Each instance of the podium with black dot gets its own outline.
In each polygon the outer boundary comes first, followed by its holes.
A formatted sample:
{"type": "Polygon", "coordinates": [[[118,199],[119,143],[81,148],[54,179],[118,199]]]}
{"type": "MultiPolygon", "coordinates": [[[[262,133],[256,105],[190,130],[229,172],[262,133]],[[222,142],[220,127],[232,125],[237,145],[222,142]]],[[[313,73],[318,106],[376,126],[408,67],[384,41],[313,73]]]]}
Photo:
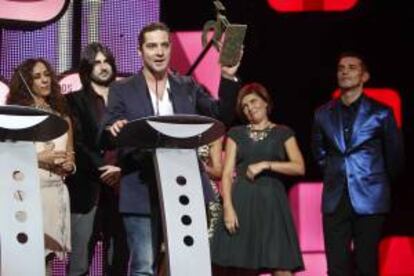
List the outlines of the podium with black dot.
{"type": "Polygon", "coordinates": [[[199,146],[208,144],[222,136],[226,129],[221,122],[208,117],[193,115],[173,115],[171,116],[158,116],[139,119],[128,123],[122,130],[118,138],[118,145],[122,147],[135,147],[141,149],[152,149],[156,171],[160,204],[162,213],[164,237],[168,262],[168,271],[170,276],[211,276],[211,265],[205,206],[198,159],[196,150],[199,146]]]}
{"type": "Polygon", "coordinates": [[[44,111],[27,107],[15,106],[0,106],[0,173],[1,177],[0,186],[0,275],[5,276],[27,275],[40,276],[45,276],[45,257],[43,223],[37,157],[34,142],[39,141],[45,142],[60,136],[68,130],[68,124],[58,116],[44,111]]]}

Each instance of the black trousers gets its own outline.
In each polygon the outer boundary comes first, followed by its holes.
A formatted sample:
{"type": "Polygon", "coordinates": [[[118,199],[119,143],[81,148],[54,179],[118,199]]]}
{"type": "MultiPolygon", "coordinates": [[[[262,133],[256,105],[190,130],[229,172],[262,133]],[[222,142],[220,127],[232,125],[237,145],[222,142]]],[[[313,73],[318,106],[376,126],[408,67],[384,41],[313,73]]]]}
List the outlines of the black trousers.
{"type": "Polygon", "coordinates": [[[349,276],[354,275],[375,276],[379,275],[378,270],[378,247],[382,234],[382,230],[385,218],[385,214],[365,215],[359,215],[353,210],[347,190],[346,188],[341,199],[334,213],[323,215],[323,226],[326,256],[327,256],[328,272],[328,276],[349,276]]]}

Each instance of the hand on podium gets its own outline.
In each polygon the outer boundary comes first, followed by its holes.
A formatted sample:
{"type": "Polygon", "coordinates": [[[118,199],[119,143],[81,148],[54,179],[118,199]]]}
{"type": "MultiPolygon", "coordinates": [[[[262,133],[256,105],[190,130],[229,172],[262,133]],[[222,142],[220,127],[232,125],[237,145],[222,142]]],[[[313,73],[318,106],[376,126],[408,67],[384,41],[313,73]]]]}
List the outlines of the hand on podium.
{"type": "Polygon", "coordinates": [[[114,137],[118,137],[117,136],[121,130],[128,122],[126,119],[121,119],[123,120],[118,120],[114,122],[111,126],[107,128],[114,137]]]}

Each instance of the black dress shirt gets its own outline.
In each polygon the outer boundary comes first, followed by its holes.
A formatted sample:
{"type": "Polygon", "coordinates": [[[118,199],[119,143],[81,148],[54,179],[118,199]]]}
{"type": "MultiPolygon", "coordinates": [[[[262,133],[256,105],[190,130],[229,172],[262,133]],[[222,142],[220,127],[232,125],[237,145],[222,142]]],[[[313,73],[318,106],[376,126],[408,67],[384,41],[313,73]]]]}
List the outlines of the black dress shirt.
{"type": "Polygon", "coordinates": [[[358,99],[349,105],[345,105],[341,100],[340,103],[340,111],[342,120],[343,132],[345,142],[346,146],[348,146],[352,136],[352,131],[354,122],[356,117],[358,113],[359,108],[361,104],[362,98],[365,96],[361,95],[358,99]]]}

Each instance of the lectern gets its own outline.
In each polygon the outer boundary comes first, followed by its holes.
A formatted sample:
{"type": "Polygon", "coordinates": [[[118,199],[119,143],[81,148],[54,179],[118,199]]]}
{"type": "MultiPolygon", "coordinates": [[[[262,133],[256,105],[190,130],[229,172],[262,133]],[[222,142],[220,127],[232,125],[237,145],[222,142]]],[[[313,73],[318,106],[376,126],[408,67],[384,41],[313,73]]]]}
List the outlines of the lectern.
{"type": "Polygon", "coordinates": [[[0,174],[1,178],[0,185],[0,276],[28,275],[45,276],[45,256],[42,212],[38,172],[37,157],[34,142],[51,140],[61,135],[67,131],[68,127],[67,123],[58,116],[44,111],[27,107],[15,106],[0,106],[0,174]]]}
{"type": "Polygon", "coordinates": [[[168,265],[169,275],[174,276],[211,276],[211,266],[209,245],[207,231],[206,212],[196,147],[207,144],[217,139],[223,135],[225,130],[224,125],[218,121],[208,117],[193,115],[174,115],[172,116],[160,116],[144,118],[130,122],[122,130],[118,139],[119,146],[137,147],[137,148],[154,150],[154,162],[156,170],[159,194],[159,199],[161,207],[168,265]]]}

